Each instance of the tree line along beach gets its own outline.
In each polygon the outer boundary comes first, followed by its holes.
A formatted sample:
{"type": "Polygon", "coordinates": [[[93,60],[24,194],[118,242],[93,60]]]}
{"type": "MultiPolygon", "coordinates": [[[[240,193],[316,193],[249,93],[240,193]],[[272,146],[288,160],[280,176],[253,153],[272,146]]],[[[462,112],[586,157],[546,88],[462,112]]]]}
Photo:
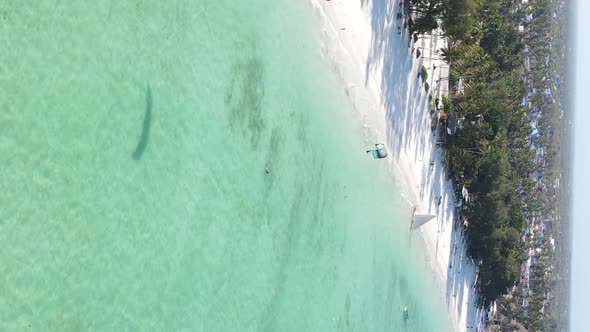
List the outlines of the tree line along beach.
{"type": "MultiPolygon", "coordinates": [[[[468,330],[481,322],[490,327],[520,327],[530,330],[561,330],[567,326],[568,234],[568,131],[566,55],[568,1],[532,0],[477,1],[473,0],[435,0],[431,1],[361,1],[361,9],[367,16],[356,14],[357,9],[336,0],[320,5],[335,28],[346,27],[346,31],[338,32],[338,40],[351,57],[366,68],[364,81],[348,72],[349,83],[358,95],[362,85],[380,100],[369,106],[382,110],[365,115],[365,123],[388,141],[388,148],[393,151],[394,167],[402,178],[412,206],[435,213],[442,199],[453,212],[450,218],[453,226],[421,227],[426,247],[434,246],[429,259],[438,263],[438,273],[447,284],[466,259],[472,260],[473,278],[467,283],[476,293],[477,301],[470,302],[474,295],[462,299],[484,313],[469,315],[453,309],[457,329],[468,330]],[[439,187],[450,187],[450,193],[424,184],[436,178],[439,163],[444,174],[439,187]],[[428,100],[422,108],[412,105],[413,89],[419,85],[421,94],[428,100]],[[408,122],[429,123],[433,136],[425,136],[421,126],[407,126],[408,122]],[[403,84],[396,80],[409,80],[409,96],[396,95],[403,84]],[[440,261],[439,247],[445,247],[452,252],[440,261]],[[399,57],[412,57],[412,64],[406,65],[399,57]],[[441,236],[446,230],[461,234],[447,237],[441,236]],[[423,148],[424,139],[438,147],[423,148]],[[425,111],[430,115],[425,118],[415,113],[425,111]],[[412,73],[420,79],[402,75],[412,73]],[[454,257],[458,249],[465,252],[454,257]],[[450,271],[441,273],[443,265],[450,271]],[[468,321],[477,316],[478,322],[468,321]],[[382,126],[379,121],[391,122],[382,126]],[[370,23],[370,31],[363,26],[370,23]]],[[[456,301],[456,291],[447,289],[448,303],[456,301]]]]}

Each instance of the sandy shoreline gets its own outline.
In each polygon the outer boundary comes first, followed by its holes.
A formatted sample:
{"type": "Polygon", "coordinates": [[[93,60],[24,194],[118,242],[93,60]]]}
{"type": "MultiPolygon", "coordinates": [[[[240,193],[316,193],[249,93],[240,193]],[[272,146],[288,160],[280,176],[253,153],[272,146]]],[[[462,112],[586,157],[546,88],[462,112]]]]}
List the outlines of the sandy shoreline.
{"type": "Polygon", "coordinates": [[[483,313],[475,306],[476,296],[473,287],[475,275],[474,265],[466,258],[464,242],[459,230],[454,227],[455,202],[452,183],[446,180],[441,149],[436,147],[432,127],[430,92],[434,98],[447,94],[447,66],[437,58],[435,52],[445,45],[445,40],[435,33],[408,46],[409,37],[403,26],[403,20],[396,18],[400,11],[399,0],[310,0],[316,14],[322,23],[323,55],[332,61],[335,72],[345,82],[346,92],[355,108],[362,116],[367,135],[385,142],[392,156],[387,161],[405,193],[410,206],[416,206],[416,213],[437,215],[437,218],[425,224],[415,231],[423,241],[428,264],[432,267],[447,304],[447,308],[455,331],[475,331],[483,313]],[[426,91],[418,74],[423,65],[427,68],[429,92],[426,91]],[[418,59],[412,49],[420,49],[421,55],[418,59]]]}

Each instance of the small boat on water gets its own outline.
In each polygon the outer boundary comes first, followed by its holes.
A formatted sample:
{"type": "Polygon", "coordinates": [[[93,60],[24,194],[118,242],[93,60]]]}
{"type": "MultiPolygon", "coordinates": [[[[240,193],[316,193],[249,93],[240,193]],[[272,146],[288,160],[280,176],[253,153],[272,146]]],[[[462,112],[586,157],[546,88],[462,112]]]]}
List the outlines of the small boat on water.
{"type": "Polygon", "coordinates": [[[407,307],[404,307],[404,320],[408,320],[409,318],[409,312],[407,307]]]}
{"type": "Polygon", "coordinates": [[[366,153],[370,156],[375,159],[382,159],[387,157],[388,155],[387,151],[384,144],[380,143],[379,144],[375,144],[375,149],[371,150],[367,150],[366,153]]]}

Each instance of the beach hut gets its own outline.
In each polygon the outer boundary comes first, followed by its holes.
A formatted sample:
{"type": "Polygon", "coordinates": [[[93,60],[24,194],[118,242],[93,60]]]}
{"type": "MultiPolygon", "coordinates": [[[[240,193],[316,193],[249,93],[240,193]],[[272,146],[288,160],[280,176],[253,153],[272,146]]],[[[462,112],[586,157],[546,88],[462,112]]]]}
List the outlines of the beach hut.
{"type": "Polygon", "coordinates": [[[464,92],[464,80],[463,76],[461,76],[458,81],[457,88],[456,90],[457,94],[463,94],[464,92]]]}
{"type": "Polygon", "coordinates": [[[444,144],[446,143],[446,139],[447,133],[444,127],[441,127],[439,134],[440,134],[439,141],[438,143],[440,144],[444,144]]]}
{"type": "Polygon", "coordinates": [[[462,196],[466,203],[467,202],[469,201],[469,193],[466,187],[463,185],[461,192],[462,196]]]}
{"type": "Polygon", "coordinates": [[[436,143],[442,144],[446,143],[447,129],[448,118],[448,114],[444,112],[441,111],[439,114],[439,128],[438,126],[439,132],[439,141],[436,143]]]}

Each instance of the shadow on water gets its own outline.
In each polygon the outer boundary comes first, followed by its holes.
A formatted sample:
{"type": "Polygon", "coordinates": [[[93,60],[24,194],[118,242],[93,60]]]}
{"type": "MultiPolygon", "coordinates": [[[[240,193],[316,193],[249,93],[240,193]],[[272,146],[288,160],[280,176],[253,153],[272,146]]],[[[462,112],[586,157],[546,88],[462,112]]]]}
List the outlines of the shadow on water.
{"type": "Polygon", "coordinates": [[[265,198],[268,198],[276,176],[276,171],[279,167],[281,147],[283,143],[284,139],[279,128],[274,128],[271,135],[269,143],[265,165],[267,172],[266,176],[264,177],[265,185],[265,198]]]}
{"type": "Polygon", "coordinates": [[[257,148],[266,125],[263,115],[264,83],[264,67],[262,59],[258,57],[252,57],[246,61],[237,63],[232,66],[232,70],[230,83],[225,95],[225,104],[229,111],[229,121],[232,128],[241,130],[244,134],[249,134],[252,148],[257,148]]]}
{"type": "Polygon", "coordinates": [[[141,134],[140,139],[135,149],[132,154],[133,160],[140,160],[147,146],[149,139],[149,134],[151,125],[152,111],[152,98],[151,89],[148,83],[146,90],[146,104],[141,134]]]}
{"type": "Polygon", "coordinates": [[[269,285],[272,295],[261,316],[258,329],[260,331],[277,331],[277,320],[279,316],[281,307],[283,303],[289,275],[289,268],[292,263],[294,253],[297,249],[302,232],[301,228],[303,227],[302,220],[304,210],[306,194],[305,186],[301,184],[297,187],[290,211],[289,220],[286,229],[282,235],[282,245],[277,251],[279,257],[279,265],[276,272],[274,285],[269,285]]]}

